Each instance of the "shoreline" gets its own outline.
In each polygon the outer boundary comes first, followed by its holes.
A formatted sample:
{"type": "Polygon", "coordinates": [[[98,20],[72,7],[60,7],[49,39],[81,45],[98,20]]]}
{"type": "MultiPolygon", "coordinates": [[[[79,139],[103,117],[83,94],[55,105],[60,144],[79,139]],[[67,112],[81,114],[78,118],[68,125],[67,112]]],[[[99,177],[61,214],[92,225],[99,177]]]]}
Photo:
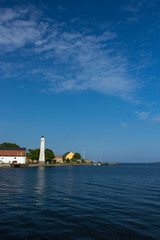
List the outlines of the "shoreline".
{"type": "MultiPolygon", "coordinates": [[[[73,164],[68,163],[64,164],[65,163],[57,164],[16,164],[2,163],[4,164],[0,164],[0,168],[29,168],[36,167],[34,168],[38,167],[36,168],[43,167],[56,167],[73,166],[95,166],[96,164],[96,166],[99,164],[85,163],[78,163],[80,164],[72,163],[73,164]]],[[[100,166],[106,166],[126,164],[155,164],[153,165],[157,164],[160,164],[160,162],[141,163],[126,163],[112,162],[108,162],[106,163],[101,163],[100,166]]]]}
{"type": "Polygon", "coordinates": [[[88,166],[93,164],[0,164],[0,168],[25,168],[40,167],[56,167],[60,166],[58,167],[65,166],[83,166],[81,165],[86,166],[84,165],[88,166]]]}
{"type": "MultiPolygon", "coordinates": [[[[25,168],[40,167],[56,167],[71,166],[94,166],[99,164],[85,163],[78,163],[80,164],[74,163],[69,163],[53,164],[11,164],[7,163],[9,164],[0,164],[0,168],[25,168]]],[[[100,166],[113,165],[119,165],[120,163],[115,162],[112,162],[108,163],[104,163],[100,164],[100,166]]]]}

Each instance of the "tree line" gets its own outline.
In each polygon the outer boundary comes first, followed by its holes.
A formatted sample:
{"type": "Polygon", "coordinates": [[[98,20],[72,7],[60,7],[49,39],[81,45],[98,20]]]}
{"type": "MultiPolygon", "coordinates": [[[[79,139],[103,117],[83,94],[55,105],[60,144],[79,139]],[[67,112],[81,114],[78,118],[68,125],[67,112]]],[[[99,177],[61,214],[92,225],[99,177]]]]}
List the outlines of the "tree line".
{"type": "MultiPolygon", "coordinates": [[[[27,153],[26,155],[27,159],[36,160],[38,161],[39,159],[40,149],[38,148],[36,149],[28,149],[27,153]]],[[[45,151],[45,161],[48,162],[52,162],[52,161],[55,157],[55,156],[54,152],[50,149],[46,148],[45,151]]],[[[0,148],[20,148],[20,146],[15,143],[9,143],[5,142],[0,144],[0,148]]],[[[66,161],[67,163],[72,162],[77,162],[77,160],[81,159],[81,154],[76,152],[71,160],[69,159],[65,159],[63,158],[64,163],[66,161]]]]}

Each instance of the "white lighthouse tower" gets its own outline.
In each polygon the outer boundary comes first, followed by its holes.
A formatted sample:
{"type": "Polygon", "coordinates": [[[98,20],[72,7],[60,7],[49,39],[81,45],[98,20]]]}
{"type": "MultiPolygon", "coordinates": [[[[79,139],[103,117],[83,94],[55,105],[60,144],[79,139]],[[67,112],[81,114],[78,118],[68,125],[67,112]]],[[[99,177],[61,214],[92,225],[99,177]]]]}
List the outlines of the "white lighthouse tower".
{"type": "Polygon", "coordinates": [[[39,164],[45,164],[45,141],[44,136],[41,137],[40,148],[39,160],[39,164]]]}

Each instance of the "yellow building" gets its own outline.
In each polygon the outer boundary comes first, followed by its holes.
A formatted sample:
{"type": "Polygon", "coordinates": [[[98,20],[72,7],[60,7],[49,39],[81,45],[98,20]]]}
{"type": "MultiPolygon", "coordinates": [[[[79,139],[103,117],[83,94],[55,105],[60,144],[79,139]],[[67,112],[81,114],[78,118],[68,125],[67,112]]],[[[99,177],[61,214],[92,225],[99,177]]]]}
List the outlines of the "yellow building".
{"type": "Polygon", "coordinates": [[[66,152],[62,157],[66,159],[72,159],[74,155],[74,153],[70,152],[66,152]]]}

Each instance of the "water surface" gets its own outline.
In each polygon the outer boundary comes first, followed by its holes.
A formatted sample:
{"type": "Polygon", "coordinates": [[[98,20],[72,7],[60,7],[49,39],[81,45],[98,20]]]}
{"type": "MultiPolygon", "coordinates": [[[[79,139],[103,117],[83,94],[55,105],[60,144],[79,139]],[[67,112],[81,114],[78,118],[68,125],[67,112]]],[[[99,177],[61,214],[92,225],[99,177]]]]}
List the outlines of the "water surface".
{"type": "Polygon", "coordinates": [[[84,239],[133,240],[131,239],[160,240],[160,165],[156,164],[122,164],[111,166],[70,166],[47,168],[0,168],[0,239],[76,239],[80,240],[84,239]]]}

